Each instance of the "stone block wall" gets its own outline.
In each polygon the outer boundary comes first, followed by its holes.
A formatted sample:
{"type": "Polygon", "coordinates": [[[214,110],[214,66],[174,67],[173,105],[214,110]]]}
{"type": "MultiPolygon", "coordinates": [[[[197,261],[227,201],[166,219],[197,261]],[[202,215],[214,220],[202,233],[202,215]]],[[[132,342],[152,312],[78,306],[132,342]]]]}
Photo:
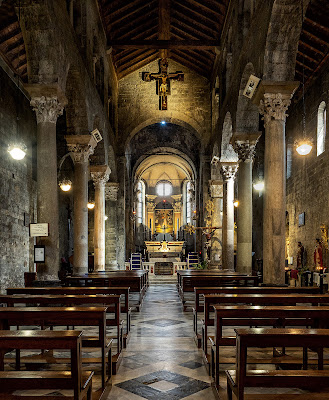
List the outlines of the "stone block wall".
{"type": "Polygon", "coordinates": [[[35,152],[31,150],[36,141],[36,126],[35,117],[28,101],[0,66],[0,135],[1,139],[0,152],[0,239],[1,246],[0,259],[0,291],[4,291],[6,287],[24,285],[24,273],[33,269],[33,239],[29,239],[29,227],[24,225],[28,218],[32,222],[36,221],[36,183],[35,179],[36,161],[35,152]],[[8,144],[17,138],[24,141],[28,148],[28,153],[22,161],[13,160],[7,151],[8,144]],[[17,114],[19,118],[18,133],[17,135],[17,114]]]}
{"type": "MultiPolygon", "coordinates": [[[[302,123],[303,102],[299,92],[299,101],[290,108],[286,132],[288,145],[292,146],[291,176],[287,180],[287,210],[289,214],[289,236],[289,256],[293,257],[295,267],[296,266],[297,244],[300,240],[307,251],[307,265],[313,268],[313,255],[316,238],[321,238],[321,225],[329,226],[329,141],[328,134],[329,130],[328,115],[327,111],[326,135],[325,150],[321,155],[317,156],[317,130],[318,108],[321,102],[325,101],[328,111],[329,95],[329,67],[328,63],[317,79],[305,90],[306,126],[306,137],[313,137],[313,149],[309,155],[302,157],[295,150],[293,146],[294,140],[299,139],[303,136],[302,123]],[[299,227],[298,216],[305,211],[305,225],[299,227]]],[[[328,260],[326,255],[325,262],[328,266],[328,260]]]]}

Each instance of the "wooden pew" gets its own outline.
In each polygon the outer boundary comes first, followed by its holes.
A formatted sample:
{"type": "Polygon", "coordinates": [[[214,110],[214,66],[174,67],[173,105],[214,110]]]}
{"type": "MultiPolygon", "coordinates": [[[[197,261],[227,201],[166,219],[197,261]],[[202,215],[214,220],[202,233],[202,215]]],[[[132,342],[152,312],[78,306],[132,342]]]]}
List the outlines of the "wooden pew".
{"type": "Polygon", "coordinates": [[[228,326],[231,327],[243,326],[276,327],[311,327],[313,328],[326,327],[328,323],[329,313],[329,306],[321,306],[317,307],[309,306],[249,306],[245,305],[233,306],[214,305],[215,315],[215,335],[212,352],[211,363],[211,368],[215,386],[218,388],[219,384],[219,378],[220,346],[235,346],[236,338],[231,336],[223,336],[223,328],[228,326]]]}
{"type": "Polygon", "coordinates": [[[111,351],[112,341],[106,341],[106,307],[0,307],[0,330],[8,330],[12,327],[24,326],[67,326],[71,325],[76,326],[94,326],[98,327],[98,337],[94,338],[82,337],[82,345],[85,347],[93,347],[101,349],[101,363],[102,385],[102,392],[104,396],[108,391],[110,386],[105,383],[107,374],[109,383],[112,374],[111,367],[111,351]],[[108,368],[106,368],[106,354],[108,351],[108,368]]]}
{"type": "Polygon", "coordinates": [[[230,274],[214,273],[210,272],[199,275],[201,274],[196,273],[183,276],[180,277],[179,295],[184,306],[184,312],[186,309],[185,302],[184,293],[193,292],[195,287],[221,286],[225,285],[234,286],[238,283],[239,285],[246,286],[250,283],[254,286],[257,286],[259,278],[257,276],[242,274],[230,274]]]}
{"type": "Polygon", "coordinates": [[[201,334],[198,333],[198,312],[204,312],[204,305],[200,303],[200,298],[207,294],[273,294],[301,293],[310,294],[321,294],[320,288],[316,286],[312,287],[264,287],[258,286],[256,287],[194,287],[195,299],[194,298],[195,304],[193,310],[193,324],[195,336],[195,340],[199,349],[201,346],[201,334]]]}
{"type": "MultiPolygon", "coordinates": [[[[18,390],[39,389],[72,389],[74,393],[73,400],[82,400],[86,395],[88,400],[92,400],[92,381],[93,371],[82,371],[81,349],[82,345],[82,331],[41,331],[31,330],[11,331],[5,330],[0,332],[0,393],[18,390]],[[70,350],[71,356],[70,361],[71,371],[4,371],[4,354],[8,349],[25,350],[38,349],[59,349],[70,350]]],[[[3,393],[0,398],[5,398],[3,393]]]]}
{"type": "Polygon", "coordinates": [[[121,312],[126,314],[126,332],[123,337],[124,341],[124,348],[129,340],[129,335],[131,327],[131,308],[129,305],[129,287],[63,287],[59,287],[22,287],[6,288],[7,295],[67,295],[124,295],[124,304],[122,308],[121,307],[121,312]]]}
{"type": "MultiPolygon", "coordinates": [[[[232,391],[236,396],[238,400],[244,400],[244,389],[247,387],[268,387],[301,388],[309,390],[316,390],[324,387],[328,388],[329,370],[323,370],[323,360],[318,359],[318,370],[307,370],[307,347],[318,348],[322,350],[319,354],[323,354],[323,348],[329,347],[329,329],[269,329],[257,328],[255,329],[236,329],[236,370],[229,370],[225,371],[227,376],[227,390],[228,400],[232,400],[232,391]],[[282,347],[299,347],[304,350],[303,365],[305,370],[247,370],[247,360],[248,348],[253,347],[262,348],[275,346],[282,347]]],[[[308,393],[309,399],[312,400],[312,393],[308,393]]]]}
{"type": "Polygon", "coordinates": [[[204,356],[207,360],[207,354],[208,330],[209,326],[214,326],[214,319],[210,318],[210,312],[213,308],[214,305],[234,305],[238,304],[259,305],[265,306],[268,305],[282,305],[293,306],[299,303],[305,303],[314,305],[324,304],[329,306],[329,294],[311,294],[297,293],[275,294],[277,293],[270,294],[266,293],[266,294],[217,294],[204,295],[204,318],[202,322],[202,339],[204,356]]]}
{"type": "Polygon", "coordinates": [[[64,278],[64,281],[67,286],[79,286],[82,284],[85,286],[116,286],[130,287],[130,293],[138,293],[138,302],[136,307],[137,311],[140,311],[147,287],[147,273],[143,271],[114,271],[111,273],[106,273],[96,274],[94,273],[82,275],[70,276],[64,278]]]}
{"type": "Polygon", "coordinates": [[[57,305],[66,307],[75,306],[98,306],[102,305],[107,307],[107,314],[114,315],[112,318],[106,318],[106,326],[115,327],[117,332],[114,337],[117,341],[117,353],[112,356],[112,366],[113,374],[117,374],[116,373],[122,360],[123,336],[122,322],[120,311],[120,295],[42,295],[0,295],[0,303],[4,303],[8,307],[14,307],[15,305],[22,304],[33,306],[38,306],[45,307],[57,305]]]}

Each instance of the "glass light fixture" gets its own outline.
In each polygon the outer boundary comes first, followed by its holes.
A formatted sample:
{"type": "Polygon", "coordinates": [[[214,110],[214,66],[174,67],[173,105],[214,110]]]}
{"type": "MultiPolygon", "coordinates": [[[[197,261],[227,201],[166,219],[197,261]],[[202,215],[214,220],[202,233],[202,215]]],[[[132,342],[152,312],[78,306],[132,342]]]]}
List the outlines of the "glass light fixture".
{"type": "Polygon", "coordinates": [[[8,146],[8,151],[12,158],[16,160],[21,160],[25,157],[27,150],[27,149],[26,145],[23,143],[16,143],[8,146]]]}
{"type": "Polygon", "coordinates": [[[95,205],[95,203],[93,202],[88,202],[87,204],[87,208],[90,210],[94,209],[95,205]]]}
{"type": "Polygon", "coordinates": [[[233,205],[235,206],[233,207],[238,207],[239,206],[239,202],[237,199],[236,201],[234,201],[233,205]]]}
{"type": "Polygon", "coordinates": [[[63,179],[63,180],[59,182],[59,187],[60,187],[62,191],[66,192],[70,190],[72,186],[72,184],[71,180],[67,179],[63,179]]]}
{"type": "Polygon", "coordinates": [[[253,188],[257,191],[259,191],[259,192],[264,190],[264,182],[262,181],[258,181],[253,184],[253,188]]]}
{"type": "MultiPolygon", "coordinates": [[[[306,118],[305,95],[305,70],[304,72],[305,56],[303,52],[303,60],[302,65],[303,63],[302,78],[302,103],[303,107],[302,120],[302,139],[295,141],[295,144],[296,150],[299,154],[303,156],[307,155],[311,152],[313,145],[312,140],[307,138],[306,135],[306,118]]],[[[301,24],[303,25],[304,12],[303,7],[303,0],[301,3],[301,24]]]]}
{"type": "Polygon", "coordinates": [[[296,147],[296,152],[297,150],[298,154],[303,155],[301,156],[308,155],[311,151],[313,146],[311,141],[306,139],[295,143],[296,147]]]}

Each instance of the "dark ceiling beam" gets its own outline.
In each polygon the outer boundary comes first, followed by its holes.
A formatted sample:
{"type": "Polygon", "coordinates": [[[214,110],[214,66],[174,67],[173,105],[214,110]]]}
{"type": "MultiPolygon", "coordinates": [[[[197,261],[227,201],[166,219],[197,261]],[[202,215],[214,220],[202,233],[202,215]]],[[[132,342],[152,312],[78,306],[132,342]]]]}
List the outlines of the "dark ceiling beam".
{"type": "Polygon", "coordinates": [[[302,46],[307,48],[312,51],[317,53],[323,56],[325,56],[325,53],[320,50],[317,48],[316,48],[302,40],[300,40],[300,42],[302,45],[302,46]]]}
{"type": "Polygon", "coordinates": [[[224,14],[215,10],[211,8],[199,1],[193,0],[188,0],[188,4],[189,3],[194,6],[197,10],[200,10],[200,13],[205,12],[209,15],[207,16],[211,15],[215,17],[215,19],[219,19],[224,18],[224,14]]]}
{"type": "Polygon", "coordinates": [[[193,28],[193,26],[187,24],[179,19],[173,18],[172,20],[172,24],[181,28],[188,33],[190,33],[200,40],[209,40],[209,35],[206,34],[201,31],[201,30],[193,28]]]}
{"type": "Polygon", "coordinates": [[[302,68],[306,68],[308,70],[313,72],[315,70],[304,63],[298,60],[296,60],[296,64],[300,65],[302,68]]]}
{"type": "Polygon", "coordinates": [[[307,16],[306,18],[305,16],[305,21],[306,21],[310,24],[321,29],[322,30],[327,31],[325,32],[329,32],[329,27],[324,25],[318,21],[316,21],[307,16]]]}
{"type": "Polygon", "coordinates": [[[181,56],[173,52],[172,51],[171,59],[189,68],[193,71],[193,70],[200,75],[206,77],[204,78],[208,78],[207,73],[204,68],[199,67],[193,63],[189,62],[184,56],[181,56]]]}
{"type": "MultiPolygon", "coordinates": [[[[171,0],[159,0],[159,37],[158,35],[159,40],[163,40],[168,41],[170,40],[170,31],[171,17],[170,12],[171,0]]],[[[165,48],[159,48],[159,57],[162,58],[167,58],[168,56],[168,49],[167,47],[165,48]]]]}
{"type": "Polygon", "coordinates": [[[318,42],[321,43],[327,47],[329,47],[329,42],[321,38],[308,30],[307,31],[304,25],[302,32],[303,33],[318,42]]]}
{"type": "Polygon", "coordinates": [[[313,63],[317,64],[320,61],[310,56],[304,52],[303,52],[299,50],[298,50],[297,54],[299,54],[301,59],[305,58],[312,62],[313,63]]]}
{"type": "Polygon", "coordinates": [[[201,14],[196,11],[191,9],[191,8],[186,5],[181,3],[177,3],[176,6],[177,9],[181,8],[182,10],[182,12],[189,14],[192,18],[201,20],[205,21],[205,23],[209,24],[214,27],[219,31],[220,26],[219,21],[215,21],[204,14],[201,14]]]}
{"type": "Polygon", "coordinates": [[[214,37],[218,36],[218,31],[213,29],[205,24],[203,23],[199,20],[198,21],[190,17],[185,13],[175,10],[174,15],[175,13],[176,18],[179,18],[179,20],[184,21],[184,20],[188,23],[193,26],[195,26],[202,30],[204,32],[208,32],[208,36],[214,37]]]}
{"type": "MultiPolygon", "coordinates": [[[[112,20],[115,21],[116,21],[116,17],[119,16],[119,19],[121,14],[126,14],[126,15],[131,13],[132,12],[128,10],[134,8],[133,9],[136,11],[136,10],[135,6],[139,3],[140,3],[145,6],[145,2],[142,0],[137,0],[133,1],[127,2],[127,4],[123,6],[122,5],[117,8],[116,10],[112,11],[111,8],[113,7],[104,7],[106,11],[105,11],[104,15],[106,16],[110,15],[112,20]]],[[[148,4],[147,2],[146,5],[148,4]]]]}
{"type": "Polygon", "coordinates": [[[212,49],[217,46],[219,46],[219,41],[215,40],[131,40],[113,40],[109,43],[109,47],[115,49],[115,48],[126,49],[190,49],[200,49],[207,50],[212,49]]]}
{"type": "Polygon", "coordinates": [[[120,74],[118,71],[118,79],[120,79],[135,71],[151,62],[156,60],[158,58],[158,54],[156,51],[154,54],[135,64],[129,68],[126,69],[121,71],[120,74]]]}

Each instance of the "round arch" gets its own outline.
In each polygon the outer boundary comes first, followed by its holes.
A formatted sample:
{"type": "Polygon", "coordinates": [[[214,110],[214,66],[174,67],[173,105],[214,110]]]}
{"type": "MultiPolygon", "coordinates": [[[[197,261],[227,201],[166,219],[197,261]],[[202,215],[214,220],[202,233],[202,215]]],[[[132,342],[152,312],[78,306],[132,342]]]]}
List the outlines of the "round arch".
{"type": "Polygon", "coordinates": [[[234,162],[238,162],[238,157],[234,150],[232,145],[230,143],[233,134],[232,121],[231,115],[230,112],[227,112],[224,120],[222,132],[221,148],[220,153],[220,161],[234,162]]]}
{"type": "Polygon", "coordinates": [[[242,74],[240,84],[238,102],[237,100],[236,121],[235,127],[236,132],[253,132],[258,131],[259,125],[259,112],[257,106],[248,98],[243,95],[243,92],[249,79],[250,75],[255,74],[253,63],[248,62],[245,67],[242,74]]]}

